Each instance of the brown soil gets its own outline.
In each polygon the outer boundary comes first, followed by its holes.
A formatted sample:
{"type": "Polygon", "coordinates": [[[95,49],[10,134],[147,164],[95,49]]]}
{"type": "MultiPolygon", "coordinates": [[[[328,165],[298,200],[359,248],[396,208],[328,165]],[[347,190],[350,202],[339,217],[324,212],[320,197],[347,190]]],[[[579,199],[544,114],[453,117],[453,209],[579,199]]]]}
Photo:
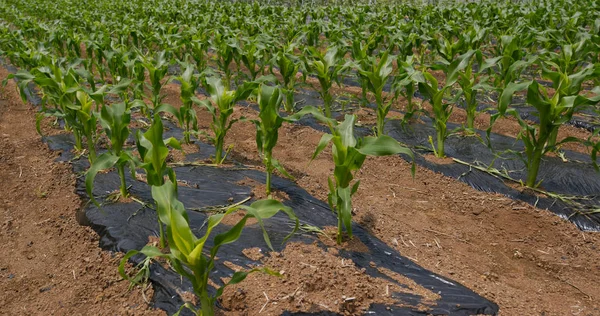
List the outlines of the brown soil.
{"type": "MultiPolygon", "coordinates": [[[[499,304],[503,315],[599,315],[597,285],[600,281],[600,258],[598,233],[580,233],[572,224],[548,212],[502,196],[478,191],[464,184],[420,167],[413,179],[410,174],[410,164],[397,156],[368,159],[356,176],[362,183],[354,198],[355,220],[405,256],[431,271],[464,284],[483,296],[499,304]]],[[[0,304],[8,314],[21,314],[42,311],[64,314],[129,314],[156,313],[148,310],[138,289],[127,293],[127,284],[116,274],[116,259],[97,248],[97,236],[88,229],[78,226],[74,217],[80,202],[74,191],[74,179],[67,165],[52,162],[55,156],[41,142],[34,128],[34,112],[17,100],[12,81],[3,95],[7,100],[1,101],[0,142],[2,153],[1,171],[3,191],[11,193],[3,200],[1,236],[7,237],[2,249],[8,255],[0,261],[2,293],[0,304]]],[[[266,315],[277,315],[284,310],[301,311],[330,310],[352,315],[358,314],[369,302],[388,302],[387,287],[392,285],[365,275],[349,261],[341,262],[333,245],[326,252],[316,246],[291,243],[280,253],[265,254],[264,264],[285,277],[279,278],[256,273],[240,284],[228,288],[223,298],[223,305],[233,310],[231,314],[255,315],[262,311],[266,315]]],[[[318,198],[326,200],[327,178],[332,172],[331,151],[327,149],[309,165],[312,153],[322,134],[308,127],[286,124],[281,130],[274,156],[296,177],[299,185],[318,198]]],[[[227,136],[226,145],[234,144],[233,157],[251,165],[261,166],[254,142],[254,127],[249,122],[238,122],[227,136]]],[[[165,101],[178,105],[178,88],[167,85],[165,101]]],[[[198,115],[201,127],[207,132],[210,118],[200,109],[198,115]]],[[[405,280],[405,284],[414,292],[427,291],[405,280]]],[[[251,110],[239,108],[234,117],[251,110]]],[[[435,292],[424,296],[435,302],[435,292]]],[[[399,281],[403,276],[392,276],[399,281]]],[[[2,69],[0,77],[7,75],[2,69]]]]}
{"type": "Polygon", "coordinates": [[[184,162],[187,154],[197,153],[199,151],[199,147],[196,144],[192,143],[188,144],[182,143],[181,146],[182,150],[171,150],[170,152],[170,156],[167,158],[169,162],[180,162],[180,163],[184,162]]]}
{"type": "MultiPolygon", "coordinates": [[[[255,199],[259,200],[268,198],[266,191],[266,185],[258,182],[255,180],[248,178],[246,178],[236,183],[243,186],[248,186],[252,187],[252,194],[255,199]]],[[[289,200],[289,196],[284,192],[276,190],[271,187],[271,198],[283,202],[289,200]]]]}
{"type": "MultiPolygon", "coordinates": [[[[267,315],[279,315],[286,310],[292,312],[302,311],[309,312],[317,312],[325,310],[336,312],[345,315],[362,315],[371,303],[394,303],[390,293],[397,292],[408,292],[406,290],[391,282],[369,276],[365,273],[365,269],[358,269],[351,260],[340,259],[337,255],[337,249],[331,248],[324,250],[314,244],[308,245],[300,243],[289,243],[281,253],[273,252],[262,260],[263,264],[273,270],[280,273],[282,277],[276,277],[258,273],[251,274],[246,280],[238,285],[229,287],[225,292],[225,297],[222,301],[224,307],[237,312],[232,314],[248,315],[248,311],[256,311],[249,314],[263,313],[267,315]]],[[[411,280],[397,279],[403,284],[407,285],[409,293],[418,293],[430,298],[432,302],[439,297],[435,294],[415,284],[411,280]]],[[[413,306],[417,308],[425,308],[420,306],[413,306]]]]}
{"type": "Polygon", "coordinates": [[[426,160],[437,164],[451,164],[455,162],[449,157],[438,157],[433,154],[428,154],[423,156],[426,160]]]}

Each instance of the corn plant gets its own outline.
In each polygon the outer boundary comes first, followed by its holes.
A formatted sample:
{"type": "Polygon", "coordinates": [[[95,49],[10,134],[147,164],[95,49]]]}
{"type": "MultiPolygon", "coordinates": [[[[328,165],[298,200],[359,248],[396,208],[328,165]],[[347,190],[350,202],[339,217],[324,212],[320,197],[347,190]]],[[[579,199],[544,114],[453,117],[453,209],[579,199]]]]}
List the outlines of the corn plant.
{"type": "Polygon", "coordinates": [[[498,59],[497,58],[487,59],[484,62],[482,52],[478,50],[471,50],[457,57],[457,63],[468,61],[467,65],[462,69],[464,70],[458,72],[458,77],[457,82],[461,89],[462,94],[465,100],[465,109],[467,116],[467,123],[466,128],[472,131],[474,128],[474,123],[477,112],[477,97],[480,91],[485,91],[494,89],[487,83],[488,77],[483,75],[487,70],[495,65],[498,59]],[[476,61],[477,63],[477,70],[473,71],[473,66],[476,61]]]}
{"type": "MultiPolygon", "coordinates": [[[[154,110],[160,106],[164,97],[161,93],[162,88],[168,82],[164,79],[168,71],[169,63],[167,57],[167,53],[164,51],[160,51],[152,57],[146,56],[142,57],[143,62],[142,63],[148,74],[148,78],[151,84],[147,84],[151,92],[150,100],[152,104],[150,110],[154,110]]],[[[141,79],[142,74],[135,72],[141,77],[137,80],[141,79]]],[[[142,108],[142,111],[147,112],[146,108],[142,108]]],[[[147,113],[152,115],[152,111],[147,113]]]]}
{"type": "Polygon", "coordinates": [[[333,96],[330,90],[332,87],[334,82],[340,85],[340,77],[347,68],[347,66],[344,62],[344,52],[334,46],[330,46],[324,54],[312,47],[308,48],[307,51],[308,58],[305,62],[306,67],[310,73],[318,78],[320,84],[319,93],[323,99],[325,115],[329,118],[331,118],[331,109],[333,105],[333,96]]]}
{"type": "Polygon", "coordinates": [[[256,137],[257,147],[262,160],[266,168],[266,193],[269,197],[271,193],[271,184],[272,172],[276,169],[283,175],[289,178],[293,178],[283,167],[277,159],[273,158],[272,153],[278,139],[278,132],[284,121],[290,120],[290,117],[286,118],[282,118],[279,114],[279,112],[283,98],[281,88],[262,85],[257,90],[257,101],[260,111],[258,120],[253,120],[257,130],[256,137]]]}
{"type": "Polygon", "coordinates": [[[176,186],[168,180],[161,186],[152,186],[152,195],[156,202],[159,221],[166,225],[170,253],[164,253],[158,248],[151,246],[146,246],[139,251],[135,250],[129,251],[120,262],[119,271],[124,278],[129,279],[124,270],[124,266],[129,258],[139,253],[154,258],[164,258],[169,260],[172,268],[183,277],[191,281],[194,292],[201,304],[198,308],[187,302],[179,309],[187,308],[199,316],[214,316],[214,305],[216,301],[222,294],[225,287],[243,281],[249,273],[258,272],[258,271],[274,275],[279,275],[267,268],[255,268],[249,271],[239,271],[234,273],[230,280],[216,290],[213,294],[209,293],[209,280],[215,265],[216,257],[220,248],[224,245],[232,243],[238,240],[248,219],[255,218],[263,230],[263,234],[266,244],[272,249],[269,237],[264,227],[263,221],[274,216],[280,211],[286,213],[291,220],[295,221],[295,228],[284,240],[288,239],[298,228],[299,222],[292,209],[275,200],[260,200],[253,203],[249,206],[244,205],[228,208],[225,212],[212,215],[208,218],[206,230],[203,236],[199,238],[195,235],[190,226],[188,216],[184,206],[177,198],[176,186]],[[238,223],[228,230],[214,237],[212,248],[204,250],[212,231],[220,224],[224,217],[234,213],[239,209],[243,209],[246,213],[238,223]]]}
{"type": "Polygon", "coordinates": [[[94,101],[89,94],[81,90],[76,92],[77,103],[75,107],[76,109],[77,123],[82,134],[86,139],[88,154],[88,159],[91,165],[93,164],[96,158],[96,151],[95,147],[97,140],[97,118],[96,114],[93,110],[94,101]]]}
{"type": "MultiPolygon", "coordinates": [[[[291,44],[285,46],[274,55],[271,60],[271,65],[277,67],[281,76],[282,75],[285,98],[284,106],[286,111],[291,114],[294,110],[294,97],[296,82],[296,77],[301,65],[297,57],[293,55],[295,45],[291,44]]],[[[274,74],[272,67],[271,68],[271,73],[274,74]]]]}
{"type": "MultiPolygon", "coordinates": [[[[132,81],[132,96],[133,100],[142,100],[145,94],[144,92],[144,88],[146,85],[146,68],[141,57],[132,60],[133,65],[132,66],[132,78],[130,78],[132,81]]],[[[123,95],[122,98],[127,98],[127,95],[123,95]]],[[[146,110],[143,107],[142,110],[146,110]]]]}
{"type": "Polygon", "coordinates": [[[449,63],[453,61],[456,55],[461,53],[465,49],[465,45],[464,38],[460,37],[455,40],[450,36],[446,38],[443,34],[438,34],[437,40],[433,42],[437,51],[439,56],[449,63]]]}
{"type": "Polygon", "coordinates": [[[128,126],[131,120],[131,113],[127,103],[116,103],[111,105],[106,105],[102,107],[100,115],[100,123],[109,141],[108,146],[108,151],[100,155],[91,165],[86,174],[85,180],[86,190],[91,201],[97,204],[92,193],[94,180],[98,172],[114,167],[116,167],[120,180],[120,196],[125,197],[129,196],[125,176],[125,166],[128,165],[133,177],[135,176],[136,160],[130,150],[125,149],[124,146],[130,134],[130,130],[128,126]]]}
{"type": "Polygon", "coordinates": [[[181,64],[186,67],[182,75],[175,77],[175,78],[180,84],[180,98],[182,102],[182,106],[178,109],[168,104],[162,103],[156,110],[156,112],[164,111],[174,115],[177,119],[179,124],[183,129],[183,142],[187,144],[191,143],[190,134],[198,134],[198,123],[196,113],[193,107],[194,103],[199,103],[199,101],[196,97],[196,92],[201,82],[200,75],[194,73],[195,68],[191,64],[185,63],[181,64]]]}
{"type": "Polygon", "coordinates": [[[190,44],[191,55],[195,62],[197,70],[201,72],[206,68],[207,60],[208,40],[202,32],[198,32],[193,35],[199,38],[194,38],[190,41],[189,46],[190,44]]]}
{"type": "Polygon", "coordinates": [[[403,95],[407,101],[404,118],[406,119],[410,119],[416,111],[414,107],[413,98],[418,84],[426,82],[422,72],[415,69],[413,60],[415,59],[413,54],[402,59],[398,58],[398,74],[394,79],[392,85],[392,91],[397,99],[399,95],[403,95]]]}
{"type": "Polygon", "coordinates": [[[430,137],[430,142],[433,150],[436,157],[445,157],[445,146],[444,148],[445,141],[449,135],[447,127],[447,122],[451,114],[453,107],[451,103],[444,100],[444,95],[446,91],[450,86],[446,85],[441,88],[438,87],[438,82],[436,78],[428,72],[424,72],[423,75],[426,81],[418,83],[419,89],[426,99],[428,99],[433,111],[433,124],[436,131],[436,135],[437,149],[433,144],[433,142],[430,137]]]}
{"type": "Polygon", "coordinates": [[[228,89],[220,78],[212,77],[208,77],[205,81],[205,85],[211,101],[205,100],[199,104],[206,108],[210,113],[212,117],[212,122],[210,127],[214,134],[211,138],[216,150],[214,161],[215,164],[220,164],[224,161],[226,157],[223,153],[224,140],[227,133],[231,128],[239,119],[229,120],[234,111],[235,104],[239,101],[246,99],[257,86],[257,82],[246,82],[233,91],[228,89]]]}
{"type": "Polygon", "coordinates": [[[119,81],[123,78],[130,78],[129,68],[127,67],[127,63],[130,58],[132,58],[132,52],[127,45],[117,44],[119,43],[113,43],[110,47],[103,51],[103,55],[105,59],[107,67],[110,73],[111,77],[112,83],[115,83],[119,81]]]}
{"type": "Polygon", "coordinates": [[[455,84],[459,77],[459,73],[469,65],[469,59],[464,56],[461,58],[456,58],[448,65],[443,64],[435,67],[440,67],[446,75],[445,85],[440,88],[437,80],[433,75],[428,72],[422,73],[426,81],[418,83],[419,90],[429,101],[432,108],[432,122],[436,132],[436,140],[437,146],[434,146],[431,136],[429,140],[436,157],[445,157],[445,141],[450,134],[447,128],[447,122],[453,110],[453,105],[457,100],[457,96],[450,100],[444,100],[445,93],[455,84]]]}
{"type": "Polygon", "coordinates": [[[250,79],[254,81],[262,70],[263,64],[262,60],[263,60],[265,56],[266,46],[256,38],[250,38],[244,44],[240,50],[240,58],[242,62],[248,69],[250,73],[250,79]]]}
{"type": "MultiPolygon", "coordinates": [[[[354,181],[354,172],[360,169],[367,156],[383,156],[401,153],[413,156],[411,150],[398,144],[394,139],[386,135],[375,137],[371,136],[360,138],[354,137],[354,129],[356,117],[352,115],[345,115],[345,119],[341,124],[324,116],[317,111],[312,111],[313,116],[330,126],[331,134],[324,134],[319,143],[312,157],[313,160],[323,151],[328,144],[332,142],[332,155],[335,166],[333,177],[328,178],[329,189],[328,202],[331,210],[337,214],[338,222],[337,243],[341,244],[342,240],[343,229],[345,228],[349,238],[352,238],[352,197],[357,191],[361,181],[354,181]]],[[[414,174],[414,164],[412,173],[414,174]]]]}
{"type": "Polygon", "coordinates": [[[524,162],[528,172],[525,185],[529,187],[538,187],[537,177],[542,157],[549,151],[566,142],[581,141],[577,139],[570,137],[557,142],[557,137],[560,126],[570,121],[574,114],[588,107],[594,106],[600,102],[600,89],[595,89],[596,95],[592,97],[587,97],[579,94],[583,82],[599,74],[598,68],[590,65],[575,73],[571,74],[565,71],[558,65],[552,62],[547,62],[542,67],[543,77],[551,80],[555,93],[550,95],[546,88],[535,81],[531,81],[520,83],[511,83],[505,90],[499,101],[499,113],[492,117],[492,124],[500,115],[510,115],[515,117],[521,126],[521,130],[518,136],[523,142],[525,146],[524,157],[524,162]],[[539,120],[537,124],[522,119],[517,111],[508,107],[515,91],[527,89],[527,103],[536,109],[539,120]]]}
{"type": "Polygon", "coordinates": [[[166,160],[169,153],[167,145],[177,149],[181,150],[180,144],[175,138],[171,137],[167,139],[163,139],[163,126],[162,121],[159,115],[155,114],[151,125],[146,132],[142,133],[139,129],[136,133],[136,146],[141,159],[141,164],[138,166],[146,171],[146,175],[147,183],[152,186],[159,186],[163,184],[165,175],[174,182],[176,181],[174,172],[171,168],[167,166],[166,160]]]}
{"type": "MultiPolygon", "coordinates": [[[[161,119],[157,112],[155,115],[152,123],[148,130],[143,134],[139,129],[136,134],[136,146],[141,159],[140,167],[146,171],[146,178],[148,185],[153,187],[158,186],[162,186],[165,182],[165,176],[174,183],[176,183],[176,176],[172,168],[168,167],[166,162],[169,152],[168,145],[176,149],[182,150],[179,142],[174,138],[163,139],[163,125],[161,119]]],[[[163,249],[165,246],[165,240],[163,226],[159,221],[160,239],[160,244],[163,249]]]]}
{"type": "MultiPolygon", "coordinates": [[[[353,59],[356,64],[362,69],[367,69],[370,64],[368,60],[369,54],[369,44],[364,44],[362,40],[359,38],[353,41],[350,51],[353,59]]],[[[360,71],[357,73],[357,77],[361,90],[361,97],[360,101],[363,106],[366,106],[368,102],[367,95],[368,89],[368,79],[360,71]]]]}
{"type": "Polygon", "coordinates": [[[488,68],[488,71],[495,70],[494,77],[494,85],[500,94],[502,94],[509,84],[519,79],[523,70],[535,62],[537,58],[534,55],[526,56],[521,46],[521,38],[517,36],[502,35],[496,49],[495,55],[498,59],[495,68],[488,68]]]}
{"type": "Polygon", "coordinates": [[[383,89],[393,71],[392,65],[393,57],[390,57],[388,52],[386,50],[380,58],[373,57],[369,57],[366,62],[356,65],[358,71],[364,78],[364,80],[369,91],[374,95],[377,107],[377,120],[376,131],[378,137],[384,134],[385,119],[391,107],[394,98],[390,98],[389,100],[384,100],[383,93],[383,89]]]}
{"type": "Polygon", "coordinates": [[[231,71],[230,69],[232,62],[237,61],[239,53],[240,48],[237,40],[232,34],[224,33],[217,33],[214,37],[212,43],[212,48],[216,51],[217,55],[217,64],[219,69],[224,75],[223,81],[225,89],[229,90],[231,86],[231,71]]]}

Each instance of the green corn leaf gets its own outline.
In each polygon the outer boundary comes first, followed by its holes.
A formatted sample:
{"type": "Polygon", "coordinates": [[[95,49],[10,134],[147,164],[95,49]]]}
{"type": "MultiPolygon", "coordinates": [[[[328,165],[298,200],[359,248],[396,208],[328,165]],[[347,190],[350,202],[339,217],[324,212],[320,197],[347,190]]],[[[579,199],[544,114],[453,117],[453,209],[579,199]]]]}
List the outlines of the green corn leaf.
{"type": "Polygon", "coordinates": [[[502,114],[504,114],[512,102],[513,95],[518,91],[522,91],[528,88],[534,81],[526,81],[528,82],[515,83],[511,82],[503,91],[498,102],[498,111],[502,114]]]}
{"type": "Polygon", "coordinates": [[[352,207],[351,192],[351,188],[345,187],[346,188],[338,187],[337,190],[337,194],[340,203],[337,204],[338,214],[341,218],[342,222],[348,233],[349,237],[352,237],[352,207]]]}
{"type": "Polygon", "coordinates": [[[357,142],[354,136],[354,126],[356,117],[354,115],[350,115],[346,114],[343,122],[336,127],[336,134],[340,137],[343,147],[355,147],[357,142]]]}
{"type": "Polygon", "coordinates": [[[384,135],[377,137],[365,137],[359,147],[355,148],[363,155],[378,156],[392,155],[402,153],[414,158],[412,151],[406,147],[400,145],[396,140],[391,137],[386,135],[384,135]]]}
{"type": "Polygon", "coordinates": [[[278,160],[273,158],[272,161],[271,160],[273,166],[284,176],[292,180],[295,180],[295,178],[290,174],[285,169],[279,162],[278,160]]]}
{"type": "Polygon", "coordinates": [[[86,173],[85,181],[86,189],[88,195],[93,202],[98,205],[95,200],[93,196],[93,186],[94,180],[96,176],[99,171],[104,170],[111,168],[116,164],[120,157],[115,155],[111,153],[103,153],[102,155],[98,156],[94,162],[90,167],[86,173]]]}
{"type": "Polygon", "coordinates": [[[234,285],[239,283],[246,279],[247,276],[252,273],[259,272],[274,276],[281,277],[281,274],[268,268],[255,268],[248,271],[238,271],[233,274],[231,278],[227,283],[222,286],[218,288],[215,297],[220,297],[226,287],[230,285],[234,285]]]}
{"type": "Polygon", "coordinates": [[[325,148],[333,138],[333,135],[329,134],[324,134],[320,140],[317,146],[315,151],[312,156],[311,160],[314,160],[325,148]]]}
{"type": "MultiPolygon", "coordinates": [[[[239,239],[240,236],[245,225],[247,220],[251,216],[245,215],[239,222],[226,232],[217,235],[214,239],[214,245],[211,251],[211,256],[214,257],[221,246],[227,244],[232,243],[239,239]]],[[[269,240],[267,243],[272,250],[272,248],[269,240]]]]}

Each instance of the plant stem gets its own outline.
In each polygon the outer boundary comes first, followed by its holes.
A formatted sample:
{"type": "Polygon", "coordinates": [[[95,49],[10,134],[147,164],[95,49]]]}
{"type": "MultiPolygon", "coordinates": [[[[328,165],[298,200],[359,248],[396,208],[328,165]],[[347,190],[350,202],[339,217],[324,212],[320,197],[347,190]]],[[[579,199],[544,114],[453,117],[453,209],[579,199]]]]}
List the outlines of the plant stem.
{"type": "Polygon", "coordinates": [[[294,92],[293,88],[289,89],[288,90],[286,96],[285,108],[286,112],[291,113],[293,113],[294,109],[294,92]]]}
{"type": "Polygon", "coordinates": [[[543,155],[543,146],[538,146],[534,151],[533,157],[529,164],[528,175],[527,174],[526,186],[531,188],[535,187],[538,173],[541,160],[541,158],[543,155]]]}
{"type": "Polygon", "coordinates": [[[272,168],[273,169],[271,161],[272,159],[272,154],[268,151],[265,156],[266,166],[266,192],[267,196],[270,196],[271,192],[272,168]]]}
{"type": "Polygon", "coordinates": [[[377,112],[377,136],[379,137],[383,135],[384,133],[385,117],[387,113],[382,100],[381,94],[377,95],[376,94],[377,112]]]}
{"type": "Polygon", "coordinates": [[[214,163],[218,165],[220,165],[222,161],[221,162],[222,153],[223,147],[222,149],[223,144],[217,139],[217,142],[215,146],[216,149],[215,154],[215,158],[214,163]]]}
{"type": "Polygon", "coordinates": [[[206,289],[203,289],[200,294],[200,299],[201,309],[198,311],[200,316],[213,316],[214,314],[214,309],[212,299],[210,298],[206,289]]]}
{"type": "MultiPolygon", "coordinates": [[[[341,245],[342,241],[343,227],[343,225],[341,213],[338,205],[337,209],[338,226],[337,239],[337,244],[340,245],[341,245]]],[[[338,204],[339,206],[339,198],[338,200],[338,204]]]]}
{"type": "Polygon", "coordinates": [[[365,79],[362,79],[361,77],[361,89],[362,87],[361,96],[361,105],[364,107],[366,107],[368,103],[367,92],[368,88],[366,82],[365,84],[365,79]]]}
{"type": "Polygon", "coordinates": [[[445,140],[445,129],[443,129],[438,125],[440,124],[436,124],[437,140],[437,157],[441,158],[445,157],[445,148],[444,144],[445,140]]]}
{"type": "Polygon", "coordinates": [[[540,137],[534,144],[533,155],[527,158],[532,158],[528,163],[528,173],[526,181],[526,186],[531,188],[535,187],[538,173],[542,157],[543,157],[546,146],[546,144],[550,137],[552,137],[553,131],[552,129],[548,130],[547,125],[542,123],[541,122],[539,133],[540,137]]]}
{"type": "Polygon", "coordinates": [[[225,83],[224,85],[226,90],[229,91],[231,86],[231,78],[230,71],[228,69],[228,65],[225,71],[225,83]]]}
{"type": "Polygon", "coordinates": [[[127,187],[125,179],[124,165],[119,163],[118,163],[116,167],[119,175],[120,181],[120,192],[122,197],[127,197],[128,195],[127,187]]]}
{"type": "Polygon", "coordinates": [[[80,132],[75,128],[73,128],[73,133],[75,140],[75,148],[80,151],[81,150],[83,149],[82,144],[82,138],[80,132]]]}
{"type": "Polygon", "coordinates": [[[224,139],[226,131],[227,125],[228,116],[223,114],[222,111],[219,116],[219,124],[216,129],[215,136],[215,164],[219,165],[224,161],[223,155],[223,151],[224,139]]]}
{"type": "MultiPolygon", "coordinates": [[[[556,142],[558,134],[558,130],[559,130],[558,126],[554,127],[553,127],[549,135],[547,142],[547,146],[550,147],[554,147],[556,144],[556,142]]],[[[549,150],[556,151],[556,148],[552,148],[549,150]]]]}
{"type": "Polygon", "coordinates": [[[474,127],[475,113],[469,110],[469,107],[467,110],[467,126],[469,129],[473,129],[474,127]]]}
{"type": "Polygon", "coordinates": [[[95,162],[96,156],[95,143],[93,137],[89,136],[88,138],[87,136],[87,142],[89,154],[88,155],[88,159],[92,164],[94,160],[95,162]]]}
{"type": "Polygon", "coordinates": [[[414,87],[413,83],[410,83],[410,84],[406,86],[406,97],[407,101],[406,112],[409,113],[413,112],[413,105],[412,101],[414,93],[414,87]]]}
{"type": "Polygon", "coordinates": [[[184,141],[186,144],[190,144],[190,124],[189,120],[186,120],[185,124],[184,137],[184,141]]]}
{"type": "Polygon", "coordinates": [[[470,130],[474,128],[474,122],[476,114],[477,108],[476,96],[475,91],[471,91],[470,96],[471,97],[465,98],[466,104],[467,122],[467,126],[470,130]]]}
{"type": "Polygon", "coordinates": [[[329,94],[329,89],[326,89],[323,94],[325,113],[325,114],[327,118],[331,118],[331,113],[332,97],[330,93],[329,94]]]}

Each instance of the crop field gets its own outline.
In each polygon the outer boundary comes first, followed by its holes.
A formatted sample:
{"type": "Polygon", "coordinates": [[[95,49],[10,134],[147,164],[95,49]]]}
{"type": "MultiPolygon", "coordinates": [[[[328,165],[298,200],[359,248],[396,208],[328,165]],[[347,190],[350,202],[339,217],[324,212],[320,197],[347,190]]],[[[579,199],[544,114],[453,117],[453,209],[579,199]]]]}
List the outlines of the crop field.
{"type": "Polygon", "coordinates": [[[0,238],[0,314],[18,315],[600,315],[600,23],[600,2],[594,0],[490,1],[364,1],[288,0],[254,1],[165,0],[97,1],[0,0],[0,238]]]}

